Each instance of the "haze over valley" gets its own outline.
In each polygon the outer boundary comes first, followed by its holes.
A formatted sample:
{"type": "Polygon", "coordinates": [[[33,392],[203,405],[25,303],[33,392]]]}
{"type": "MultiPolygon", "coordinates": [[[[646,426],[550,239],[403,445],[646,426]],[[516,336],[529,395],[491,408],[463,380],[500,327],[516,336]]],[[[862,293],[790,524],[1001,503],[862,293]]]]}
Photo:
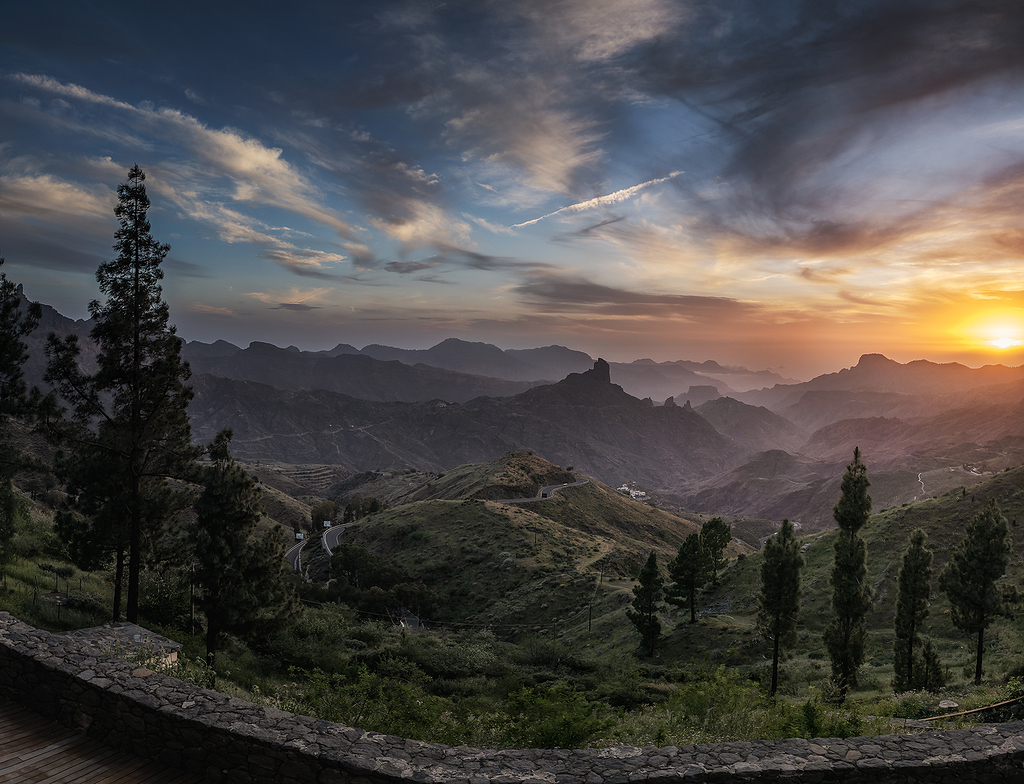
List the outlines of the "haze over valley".
{"type": "MultiPolygon", "coordinates": [[[[225,341],[185,343],[182,355],[192,366],[195,397],[189,408],[196,440],[206,442],[225,426],[234,431],[233,450],[242,460],[336,466],[351,472],[410,470],[437,473],[465,463],[486,462],[523,448],[613,486],[630,482],[666,504],[697,512],[800,522],[806,532],[830,527],[839,478],[857,446],[871,467],[873,497],[879,510],[938,495],[1024,462],[1024,367],[993,365],[977,368],[921,360],[902,364],[876,354],[865,354],[856,365],[800,382],[767,371],[723,366],[712,360],[612,363],[563,346],[504,351],[494,345],[449,339],[428,350],[339,344],[334,350],[311,352],[256,342],[243,349],[225,341]]],[[[46,307],[43,321],[30,340],[29,378],[40,383],[43,338],[49,330],[88,337],[89,325],[46,307]]]]}

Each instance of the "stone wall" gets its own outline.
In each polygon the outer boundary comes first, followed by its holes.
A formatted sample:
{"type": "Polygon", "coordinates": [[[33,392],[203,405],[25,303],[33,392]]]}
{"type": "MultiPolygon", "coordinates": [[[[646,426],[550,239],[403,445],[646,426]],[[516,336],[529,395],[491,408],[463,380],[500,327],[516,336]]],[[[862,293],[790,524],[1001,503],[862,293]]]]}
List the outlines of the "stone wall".
{"type": "Polygon", "coordinates": [[[426,784],[627,784],[646,780],[660,784],[719,782],[812,782],[962,784],[1024,781],[1024,722],[926,734],[867,738],[764,741],[663,748],[622,747],[588,750],[521,750],[499,751],[437,745],[378,734],[263,707],[193,686],[105,654],[81,639],[39,631],[0,612],[0,695],[70,727],[77,727],[108,745],[224,782],[395,784],[411,781],[426,784]]]}

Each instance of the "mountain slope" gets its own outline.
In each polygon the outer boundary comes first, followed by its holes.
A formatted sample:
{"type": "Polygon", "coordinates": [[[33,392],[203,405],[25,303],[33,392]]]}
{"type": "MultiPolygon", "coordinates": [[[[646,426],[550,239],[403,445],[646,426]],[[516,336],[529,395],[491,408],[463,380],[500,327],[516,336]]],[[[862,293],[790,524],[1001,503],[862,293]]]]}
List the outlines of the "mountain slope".
{"type": "Polygon", "coordinates": [[[464,463],[486,462],[515,449],[527,449],[561,465],[568,465],[608,483],[640,478],[653,487],[672,487],[693,477],[708,476],[737,463],[743,451],[692,410],[679,407],[655,407],[630,396],[610,383],[608,365],[599,360],[592,371],[570,375],[560,383],[535,388],[509,399],[477,398],[462,405],[436,401],[424,403],[386,403],[362,400],[326,391],[291,391],[204,375],[192,379],[196,395],[190,410],[196,437],[208,441],[219,427],[233,427],[233,449],[240,457],[302,463],[336,462],[357,471],[402,465],[436,472],[464,463]]]}
{"type": "Polygon", "coordinates": [[[807,441],[807,433],[789,420],[762,407],[751,406],[729,397],[720,397],[698,406],[695,410],[706,419],[721,433],[733,438],[755,452],[777,449],[794,451],[807,441]]]}
{"type": "Polygon", "coordinates": [[[531,381],[560,378],[570,371],[584,371],[594,360],[585,353],[558,346],[521,350],[503,350],[491,344],[449,338],[428,349],[420,350],[402,349],[379,345],[366,345],[360,353],[382,360],[395,360],[411,365],[422,364],[458,372],[516,381],[531,381]]]}
{"type": "MultiPolygon", "coordinates": [[[[958,363],[941,364],[923,360],[902,364],[878,354],[864,354],[856,365],[797,384],[778,384],[770,388],[749,391],[737,396],[743,402],[764,406],[784,415],[802,426],[808,426],[783,410],[800,404],[806,393],[843,393],[847,397],[835,396],[831,421],[850,417],[849,400],[860,400],[862,406],[872,405],[871,398],[851,393],[876,393],[873,405],[888,405],[889,409],[861,408],[857,416],[910,416],[909,410],[897,412],[894,407],[902,403],[916,406],[918,415],[931,414],[963,404],[965,393],[1024,381],[1024,366],[1012,367],[989,365],[979,368],[970,368],[958,363]]],[[[827,394],[820,394],[817,399],[822,402],[830,399],[827,394]]],[[[819,420],[818,426],[828,422],[819,420]]]]}
{"type": "MultiPolygon", "coordinates": [[[[613,581],[630,582],[652,549],[664,564],[671,559],[686,536],[700,529],[697,523],[635,501],[595,481],[563,489],[548,500],[512,504],[466,497],[478,493],[492,494],[496,487],[508,493],[523,492],[522,477],[536,476],[543,484],[549,479],[573,479],[561,468],[521,450],[488,463],[460,466],[441,474],[410,495],[411,501],[395,500],[390,507],[345,530],[344,541],[367,546],[371,551],[402,565],[412,576],[447,596],[442,618],[461,621],[483,619],[497,626],[527,624],[540,626],[579,612],[597,597],[620,596],[623,588],[613,581]]],[[[728,549],[731,555],[749,552],[750,548],[735,540],[728,549]]]]}

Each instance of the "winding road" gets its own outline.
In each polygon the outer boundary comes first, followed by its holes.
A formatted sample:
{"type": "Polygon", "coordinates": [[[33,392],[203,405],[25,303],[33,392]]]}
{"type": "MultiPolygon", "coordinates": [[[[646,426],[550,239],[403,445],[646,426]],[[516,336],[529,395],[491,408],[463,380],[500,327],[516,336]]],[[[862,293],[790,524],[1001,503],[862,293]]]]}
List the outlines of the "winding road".
{"type": "MultiPolygon", "coordinates": [[[[527,503],[550,499],[556,491],[569,487],[573,487],[587,484],[590,480],[583,478],[574,482],[541,487],[535,496],[527,498],[503,499],[494,499],[498,503],[527,503]]],[[[333,555],[333,548],[337,546],[340,535],[346,530],[347,524],[333,526],[323,531],[321,542],[324,549],[329,555],[333,555]]],[[[286,551],[285,556],[293,571],[301,571],[301,552],[308,540],[302,540],[291,547],[286,551]]]]}
{"type": "Polygon", "coordinates": [[[550,499],[556,491],[569,487],[573,487],[583,485],[590,481],[584,478],[572,483],[567,483],[547,486],[540,488],[535,496],[526,498],[502,499],[486,499],[493,500],[497,503],[526,503],[550,499]]]}
{"type": "MultiPolygon", "coordinates": [[[[348,527],[345,523],[325,529],[321,537],[322,546],[328,555],[333,555],[333,547],[336,547],[340,536],[348,527]]],[[[301,571],[301,551],[309,540],[304,539],[294,545],[286,551],[285,556],[293,571],[301,571]]]]}

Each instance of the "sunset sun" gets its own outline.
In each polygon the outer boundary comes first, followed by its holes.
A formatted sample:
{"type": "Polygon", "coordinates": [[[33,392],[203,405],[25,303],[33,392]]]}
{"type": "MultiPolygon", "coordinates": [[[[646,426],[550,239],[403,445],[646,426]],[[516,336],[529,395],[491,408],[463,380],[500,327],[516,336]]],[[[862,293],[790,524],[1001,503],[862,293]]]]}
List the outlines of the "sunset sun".
{"type": "Polygon", "coordinates": [[[992,346],[999,349],[1005,349],[1022,345],[1021,341],[1006,337],[1002,338],[998,338],[991,341],[992,346]]]}
{"type": "Polygon", "coordinates": [[[954,329],[964,344],[969,344],[988,351],[1002,352],[1024,346],[1024,313],[1015,308],[998,308],[1000,309],[980,312],[954,329]]]}

